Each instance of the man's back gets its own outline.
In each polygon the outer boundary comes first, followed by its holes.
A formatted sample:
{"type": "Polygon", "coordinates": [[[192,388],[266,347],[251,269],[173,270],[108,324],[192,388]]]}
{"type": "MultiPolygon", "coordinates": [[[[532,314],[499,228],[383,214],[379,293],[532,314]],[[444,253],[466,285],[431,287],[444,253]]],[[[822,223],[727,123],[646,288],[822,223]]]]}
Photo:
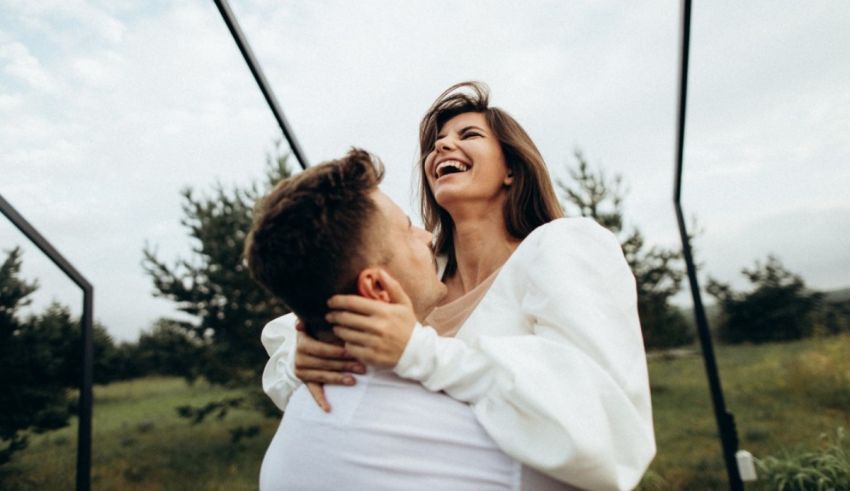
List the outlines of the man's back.
{"type": "Polygon", "coordinates": [[[398,378],[390,372],[376,371],[360,377],[354,387],[326,386],[327,397],[333,408],[331,414],[321,411],[303,386],[292,395],[280,427],[270,445],[263,462],[260,477],[260,490],[361,490],[518,490],[522,482],[532,478],[546,489],[565,489],[562,485],[523,467],[499,450],[476,420],[469,406],[444,395],[430,392],[418,384],[398,378]]]}

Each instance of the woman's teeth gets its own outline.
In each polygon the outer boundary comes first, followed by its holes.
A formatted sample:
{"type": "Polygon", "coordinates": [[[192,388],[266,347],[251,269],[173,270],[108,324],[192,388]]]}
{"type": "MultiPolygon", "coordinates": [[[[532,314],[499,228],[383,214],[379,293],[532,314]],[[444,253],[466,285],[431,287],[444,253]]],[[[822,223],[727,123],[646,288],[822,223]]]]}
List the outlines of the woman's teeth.
{"type": "Polygon", "coordinates": [[[435,171],[436,178],[439,178],[448,174],[452,173],[465,172],[469,169],[468,165],[456,160],[448,160],[440,163],[437,167],[435,171]]]}

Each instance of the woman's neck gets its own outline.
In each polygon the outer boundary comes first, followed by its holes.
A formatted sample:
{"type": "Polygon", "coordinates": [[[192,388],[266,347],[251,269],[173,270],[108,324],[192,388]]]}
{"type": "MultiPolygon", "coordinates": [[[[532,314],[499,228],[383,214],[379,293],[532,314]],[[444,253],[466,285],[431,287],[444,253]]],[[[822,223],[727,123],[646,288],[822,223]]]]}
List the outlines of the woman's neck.
{"type": "Polygon", "coordinates": [[[447,280],[451,296],[456,298],[474,288],[485,280],[504,264],[521,241],[509,235],[501,213],[490,213],[477,217],[465,217],[454,222],[454,247],[457,264],[457,270],[453,276],[447,280]]]}

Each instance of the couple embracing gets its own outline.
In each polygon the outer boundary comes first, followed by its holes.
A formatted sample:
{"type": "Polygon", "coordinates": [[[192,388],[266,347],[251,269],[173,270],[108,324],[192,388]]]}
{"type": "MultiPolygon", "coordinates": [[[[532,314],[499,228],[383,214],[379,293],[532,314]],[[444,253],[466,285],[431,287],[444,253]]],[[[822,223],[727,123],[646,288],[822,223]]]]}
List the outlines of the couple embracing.
{"type": "Polygon", "coordinates": [[[487,88],[469,81],[449,88],[430,108],[420,124],[421,213],[426,229],[417,228],[394,202],[378,189],[384,170],[378,158],[356,148],[340,159],[320,164],[280,183],[259,203],[244,253],[253,276],[292,309],[292,314],[270,321],[261,338],[270,358],[263,375],[263,389],[285,413],[262,464],[260,490],[480,490],[633,489],[656,453],[647,370],[637,309],[635,282],[615,236],[588,218],[564,218],[541,154],[523,128],[505,111],[489,106],[487,88]]]}

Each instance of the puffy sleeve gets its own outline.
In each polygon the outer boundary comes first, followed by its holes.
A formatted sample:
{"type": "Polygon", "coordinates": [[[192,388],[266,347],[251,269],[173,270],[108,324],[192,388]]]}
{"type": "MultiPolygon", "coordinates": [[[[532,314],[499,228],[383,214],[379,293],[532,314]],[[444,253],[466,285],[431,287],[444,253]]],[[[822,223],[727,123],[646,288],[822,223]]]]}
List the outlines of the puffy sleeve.
{"type": "Polygon", "coordinates": [[[417,380],[430,390],[442,391],[459,400],[470,403],[479,422],[508,455],[555,478],[585,489],[634,489],[655,454],[655,445],[646,361],[637,311],[635,281],[614,235],[589,219],[569,219],[550,224],[534,237],[533,248],[520,265],[522,272],[514,278],[523,285],[518,291],[518,306],[530,325],[530,334],[494,336],[483,335],[468,344],[459,339],[439,337],[432,328],[417,326],[395,370],[402,377],[417,380]]]}
{"type": "Polygon", "coordinates": [[[301,381],[294,376],[294,364],[297,335],[295,328],[296,319],[294,314],[288,314],[270,321],[262,330],[261,341],[270,358],[266,364],[262,377],[262,384],[264,392],[269,396],[278,408],[284,410],[292,393],[300,386],[301,381]]]}

